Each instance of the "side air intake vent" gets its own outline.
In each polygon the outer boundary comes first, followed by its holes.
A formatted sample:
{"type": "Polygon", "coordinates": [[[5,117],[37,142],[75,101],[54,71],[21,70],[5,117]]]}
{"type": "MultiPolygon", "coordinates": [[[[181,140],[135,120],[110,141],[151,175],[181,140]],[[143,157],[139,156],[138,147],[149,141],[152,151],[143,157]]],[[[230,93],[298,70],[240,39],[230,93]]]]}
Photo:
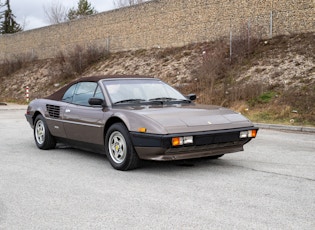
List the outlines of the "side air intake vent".
{"type": "Polygon", "coordinates": [[[57,118],[57,120],[60,116],[60,108],[59,106],[51,105],[47,104],[46,107],[50,117],[53,118],[57,118]]]}

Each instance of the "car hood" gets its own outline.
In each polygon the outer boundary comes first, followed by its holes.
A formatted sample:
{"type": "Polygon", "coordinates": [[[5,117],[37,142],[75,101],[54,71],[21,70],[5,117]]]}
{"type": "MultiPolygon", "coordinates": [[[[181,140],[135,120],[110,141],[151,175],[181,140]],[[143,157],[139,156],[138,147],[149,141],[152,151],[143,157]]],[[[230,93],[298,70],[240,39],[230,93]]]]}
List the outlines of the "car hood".
{"type": "Polygon", "coordinates": [[[193,132],[237,128],[253,126],[253,125],[247,118],[240,114],[226,108],[216,106],[196,105],[192,105],[190,106],[166,106],[158,108],[148,108],[144,109],[134,110],[134,112],[138,114],[154,121],[160,124],[168,133],[187,132],[193,132]]]}

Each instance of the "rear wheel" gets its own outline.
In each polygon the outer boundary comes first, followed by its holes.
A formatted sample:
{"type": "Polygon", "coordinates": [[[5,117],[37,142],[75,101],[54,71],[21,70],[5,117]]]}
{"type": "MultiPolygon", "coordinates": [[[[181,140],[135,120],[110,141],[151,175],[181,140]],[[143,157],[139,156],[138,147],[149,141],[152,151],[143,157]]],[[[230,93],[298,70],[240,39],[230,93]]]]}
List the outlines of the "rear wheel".
{"type": "Polygon", "coordinates": [[[38,115],[35,119],[34,126],[34,136],[35,142],[38,148],[45,150],[55,148],[56,144],[56,142],[54,138],[51,134],[49,130],[46,122],[44,117],[42,115],[38,115]]]}
{"type": "Polygon", "coordinates": [[[139,166],[140,160],[132,145],[128,130],[127,129],[124,124],[120,123],[116,123],[111,126],[107,132],[105,139],[106,154],[113,168],[124,171],[137,168],[139,166]]]}

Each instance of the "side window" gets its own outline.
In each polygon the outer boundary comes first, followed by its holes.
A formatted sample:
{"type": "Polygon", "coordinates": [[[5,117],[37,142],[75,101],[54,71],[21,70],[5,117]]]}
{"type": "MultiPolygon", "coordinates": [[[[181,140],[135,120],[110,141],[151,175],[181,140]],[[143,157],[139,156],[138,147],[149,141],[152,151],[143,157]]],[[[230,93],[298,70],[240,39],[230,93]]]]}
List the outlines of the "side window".
{"type": "Polygon", "coordinates": [[[97,83],[93,82],[80,82],[82,83],[78,83],[78,85],[75,91],[74,96],[72,103],[80,105],[89,106],[88,100],[93,97],[97,86],[97,83]]]}
{"type": "Polygon", "coordinates": [[[71,103],[73,99],[75,89],[77,85],[77,84],[73,85],[65,92],[65,93],[62,99],[62,101],[66,102],[71,103]]]}

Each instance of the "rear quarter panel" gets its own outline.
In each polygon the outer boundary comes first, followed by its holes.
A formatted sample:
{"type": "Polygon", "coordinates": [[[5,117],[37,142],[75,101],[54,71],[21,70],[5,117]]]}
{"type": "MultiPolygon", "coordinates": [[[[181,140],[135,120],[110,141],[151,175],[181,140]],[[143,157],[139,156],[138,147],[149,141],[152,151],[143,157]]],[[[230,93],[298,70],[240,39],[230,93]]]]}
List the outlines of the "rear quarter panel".
{"type": "Polygon", "coordinates": [[[66,108],[67,103],[46,99],[38,99],[34,100],[29,104],[28,109],[29,110],[34,122],[36,118],[37,115],[41,114],[45,119],[49,130],[52,135],[58,137],[66,137],[64,129],[62,120],[64,112],[66,108]],[[60,108],[59,116],[57,117],[52,117],[49,113],[47,109],[46,105],[50,105],[59,106],[60,108]]]}

